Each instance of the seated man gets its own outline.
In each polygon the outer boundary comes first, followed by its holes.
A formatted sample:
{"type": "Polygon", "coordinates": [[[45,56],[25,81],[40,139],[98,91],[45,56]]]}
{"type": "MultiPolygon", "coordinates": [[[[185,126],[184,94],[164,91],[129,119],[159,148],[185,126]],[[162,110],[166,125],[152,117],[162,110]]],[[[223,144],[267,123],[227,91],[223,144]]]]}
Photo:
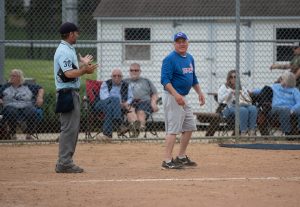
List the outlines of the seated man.
{"type": "Polygon", "coordinates": [[[100,99],[96,101],[94,108],[95,111],[102,112],[105,114],[105,118],[103,127],[103,131],[104,137],[98,137],[98,139],[102,141],[106,141],[110,142],[112,137],[113,130],[113,126],[119,126],[123,122],[123,118],[122,109],[130,111],[130,105],[133,100],[132,90],[128,83],[122,80],[123,75],[121,69],[114,69],[112,72],[111,79],[108,80],[102,83],[100,90],[100,99]]]}
{"type": "MultiPolygon", "coordinates": [[[[272,104],[272,108],[270,112],[272,118],[274,114],[279,116],[280,127],[282,131],[285,135],[290,135],[292,131],[291,115],[295,114],[298,118],[298,131],[300,126],[300,91],[296,87],[296,79],[295,75],[291,72],[285,71],[281,77],[281,83],[276,83],[271,86],[273,93],[272,104]]],[[[262,90],[255,90],[253,94],[259,94],[262,90]]]]}
{"type": "Polygon", "coordinates": [[[146,122],[146,117],[150,114],[158,111],[157,100],[158,98],[157,93],[157,89],[149,79],[141,77],[141,72],[140,65],[136,63],[134,63],[130,65],[130,78],[126,80],[132,87],[134,100],[133,101],[131,110],[132,112],[128,114],[128,118],[130,122],[134,123],[138,123],[136,125],[138,131],[143,131],[145,130],[146,122]]]}
{"type": "Polygon", "coordinates": [[[13,69],[10,74],[10,78],[7,84],[4,84],[0,89],[0,103],[3,104],[3,122],[8,124],[10,132],[8,133],[14,138],[15,138],[17,122],[26,123],[26,132],[29,133],[26,137],[26,139],[32,139],[30,135],[34,129],[35,125],[39,118],[39,114],[37,114],[37,107],[40,107],[43,103],[44,90],[41,86],[37,85],[25,84],[24,79],[23,72],[18,69],[13,69]]]}

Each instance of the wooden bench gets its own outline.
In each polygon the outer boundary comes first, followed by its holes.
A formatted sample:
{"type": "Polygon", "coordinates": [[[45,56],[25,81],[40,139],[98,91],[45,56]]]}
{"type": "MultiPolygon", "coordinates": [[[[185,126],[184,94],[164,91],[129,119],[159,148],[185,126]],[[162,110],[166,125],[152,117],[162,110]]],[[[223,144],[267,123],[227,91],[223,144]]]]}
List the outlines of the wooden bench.
{"type": "MultiPolygon", "coordinates": [[[[209,124],[207,128],[207,132],[206,132],[205,136],[214,136],[215,133],[218,129],[219,131],[220,123],[224,122],[223,116],[222,118],[220,114],[220,113],[217,112],[219,107],[221,106],[219,105],[216,111],[216,112],[195,112],[194,115],[196,115],[197,118],[200,123],[205,123],[209,124]]],[[[212,96],[216,102],[218,102],[217,97],[218,94],[215,92],[210,92],[206,94],[212,96]]]]}

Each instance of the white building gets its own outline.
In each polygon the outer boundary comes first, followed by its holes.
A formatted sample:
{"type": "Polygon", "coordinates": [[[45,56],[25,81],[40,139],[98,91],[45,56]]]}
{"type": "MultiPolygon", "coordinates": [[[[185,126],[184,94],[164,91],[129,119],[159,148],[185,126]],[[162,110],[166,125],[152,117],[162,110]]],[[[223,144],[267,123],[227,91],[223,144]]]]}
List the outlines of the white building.
{"type": "MultiPolygon", "coordinates": [[[[135,62],[140,63],[143,71],[142,75],[152,80],[161,93],[163,89],[160,82],[160,72],[162,60],[167,54],[173,50],[172,38],[174,33],[182,31],[188,35],[190,41],[189,52],[195,57],[196,70],[202,88],[205,93],[216,92],[220,85],[225,82],[227,72],[236,67],[236,34],[235,1],[221,0],[197,0],[102,0],[93,14],[97,22],[97,40],[100,42],[97,47],[97,58],[101,68],[98,75],[98,79],[105,80],[109,78],[111,69],[116,67],[121,68],[126,77],[130,63],[135,62]]],[[[241,0],[240,55],[240,71],[242,84],[249,89],[271,84],[280,75],[280,71],[270,71],[269,67],[273,63],[289,62],[292,54],[291,50],[292,40],[300,39],[300,1],[288,0],[262,0],[258,1],[250,0],[241,0]],[[281,42],[290,40],[291,42],[281,42]]],[[[211,96],[207,95],[207,104],[200,108],[194,92],[189,95],[195,111],[215,111],[216,103],[211,96]]],[[[156,115],[161,117],[162,111],[156,115]]]]}

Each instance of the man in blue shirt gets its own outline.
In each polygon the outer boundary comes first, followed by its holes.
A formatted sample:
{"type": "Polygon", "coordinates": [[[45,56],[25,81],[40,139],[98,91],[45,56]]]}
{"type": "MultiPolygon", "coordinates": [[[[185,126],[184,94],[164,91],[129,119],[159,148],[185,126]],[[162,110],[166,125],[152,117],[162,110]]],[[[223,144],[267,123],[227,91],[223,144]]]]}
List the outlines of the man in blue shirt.
{"type": "Polygon", "coordinates": [[[186,150],[193,131],[196,131],[196,125],[191,107],[185,97],[189,92],[192,86],[198,95],[200,105],[205,105],[205,99],[198,82],[195,71],[195,66],[193,56],[187,53],[188,45],[188,39],[186,34],[180,32],[174,35],[174,44],[175,50],[172,52],[163,60],[161,72],[161,83],[164,87],[163,105],[164,109],[166,133],[165,142],[166,145],[164,161],[162,163],[162,168],[167,169],[176,169],[181,168],[184,166],[197,166],[196,162],[192,161],[186,154],[186,150]],[[179,153],[175,160],[173,160],[172,155],[173,148],[176,140],[176,134],[182,133],[179,153]]]}
{"type": "Polygon", "coordinates": [[[94,109],[99,112],[100,111],[105,114],[105,118],[103,126],[103,136],[97,136],[97,140],[105,142],[111,142],[113,130],[113,126],[117,127],[123,122],[122,117],[123,117],[122,113],[122,109],[129,111],[130,109],[130,104],[132,103],[133,99],[132,89],[130,85],[126,82],[122,80],[123,76],[121,69],[114,69],[111,75],[111,79],[108,80],[102,83],[100,90],[100,99],[95,104],[94,109]]]}
{"type": "Polygon", "coordinates": [[[80,76],[93,73],[98,66],[97,64],[90,64],[93,60],[93,56],[89,55],[82,57],[79,54],[80,60],[80,65],[78,62],[77,55],[75,49],[72,45],[76,43],[76,41],[79,36],[79,32],[78,28],[74,23],[67,22],[62,24],[59,31],[61,35],[62,40],[55,53],[54,58],[54,76],[56,88],[58,94],[57,107],[64,107],[67,105],[74,105],[73,108],[67,111],[60,111],[61,132],[59,138],[59,152],[58,159],[55,170],[58,173],[82,173],[83,169],[73,163],[73,155],[74,155],[77,142],[80,125],[80,98],[79,94],[80,80],[80,76]],[[59,97],[66,97],[67,94],[71,94],[71,103],[65,103],[65,99],[61,99],[63,103],[59,105],[59,97]]]}

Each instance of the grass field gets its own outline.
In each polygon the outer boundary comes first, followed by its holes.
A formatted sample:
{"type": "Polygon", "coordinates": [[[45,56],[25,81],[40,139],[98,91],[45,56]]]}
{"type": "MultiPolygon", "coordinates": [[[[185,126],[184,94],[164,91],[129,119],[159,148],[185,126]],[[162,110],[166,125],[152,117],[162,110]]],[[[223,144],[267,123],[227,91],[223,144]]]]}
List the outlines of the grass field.
{"type": "MultiPolygon", "coordinates": [[[[4,69],[5,76],[5,80],[8,80],[9,75],[11,70],[14,69],[20,69],[23,71],[26,78],[34,78],[36,82],[37,83],[44,87],[46,92],[49,93],[54,92],[55,90],[53,71],[53,61],[43,60],[37,60],[15,59],[6,59],[5,62],[5,71],[4,69]]],[[[85,88],[84,87],[84,83],[86,79],[96,79],[96,71],[95,73],[90,75],[86,75],[81,78],[81,87],[85,88]]]]}

